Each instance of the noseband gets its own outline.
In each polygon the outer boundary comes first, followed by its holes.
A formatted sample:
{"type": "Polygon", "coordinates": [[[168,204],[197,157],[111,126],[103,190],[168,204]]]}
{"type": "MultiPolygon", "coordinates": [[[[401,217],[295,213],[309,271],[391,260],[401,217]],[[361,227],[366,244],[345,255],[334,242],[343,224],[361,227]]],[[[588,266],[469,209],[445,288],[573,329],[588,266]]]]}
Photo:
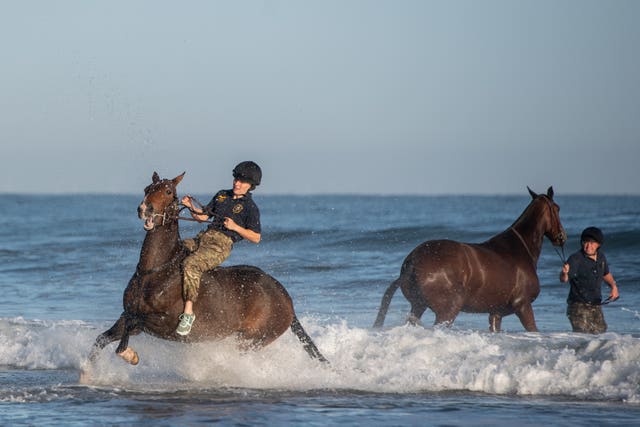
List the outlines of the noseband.
{"type": "MultiPolygon", "coordinates": [[[[170,220],[176,220],[178,217],[178,199],[175,195],[172,202],[165,207],[162,213],[156,213],[154,212],[150,215],[154,222],[156,217],[161,217],[162,221],[161,226],[163,226],[170,220]],[[171,215],[166,211],[171,208],[173,211],[173,215],[171,215]]],[[[145,199],[146,200],[148,196],[146,196],[145,199]]]]}

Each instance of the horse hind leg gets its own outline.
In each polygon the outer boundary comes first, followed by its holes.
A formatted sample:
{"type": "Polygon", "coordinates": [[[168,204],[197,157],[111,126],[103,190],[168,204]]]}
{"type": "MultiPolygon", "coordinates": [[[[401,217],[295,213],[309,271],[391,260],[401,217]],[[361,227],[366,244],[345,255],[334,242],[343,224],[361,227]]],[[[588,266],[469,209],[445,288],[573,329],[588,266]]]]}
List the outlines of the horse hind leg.
{"type": "Polygon", "coordinates": [[[452,326],[462,308],[462,301],[453,297],[441,299],[435,303],[430,305],[431,310],[435,313],[435,318],[434,325],[442,325],[448,327],[452,326]]]}
{"type": "Polygon", "coordinates": [[[422,326],[421,318],[427,308],[427,303],[421,300],[419,301],[411,301],[411,308],[410,313],[407,318],[407,323],[413,326],[422,326]]]}

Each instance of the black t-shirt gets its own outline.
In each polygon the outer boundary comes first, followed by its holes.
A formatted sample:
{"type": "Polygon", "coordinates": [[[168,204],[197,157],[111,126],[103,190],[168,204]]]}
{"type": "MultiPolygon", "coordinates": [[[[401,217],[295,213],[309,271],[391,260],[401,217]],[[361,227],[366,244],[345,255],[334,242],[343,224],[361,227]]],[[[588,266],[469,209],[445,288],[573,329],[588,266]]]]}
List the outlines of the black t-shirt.
{"type": "Polygon", "coordinates": [[[259,210],[250,193],[245,194],[244,196],[237,199],[233,199],[233,190],[220,190],[212,199],[204,209],[205,213],[210,216],[213,222],[208,228],[217,230],[228,236],[235,242],[243,239],[237,232],[227,229],[224,225],[224,218],[229,217],[236,223],[241,226],[257,233],[261,233],[260,215],[259,210]]]}
{"type": "Polygon", "coordinates": [[[602,302],[601,288],[604,276],[609,273],[609,267],[604,253],[600,251],[597,252],[597,257],[595,261],[586,255],[580,250],[569,257],[567,261],[570,267],[569,273],[570,291],[567,300],[569,304],[577,302],[598,305],[602,302]]]}

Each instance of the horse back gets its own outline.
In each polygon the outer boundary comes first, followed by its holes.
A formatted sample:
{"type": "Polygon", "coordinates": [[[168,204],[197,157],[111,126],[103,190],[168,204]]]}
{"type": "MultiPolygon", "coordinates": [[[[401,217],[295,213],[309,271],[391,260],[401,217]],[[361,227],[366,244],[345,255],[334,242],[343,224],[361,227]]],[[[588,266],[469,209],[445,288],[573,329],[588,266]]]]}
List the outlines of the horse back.
{"type": "Polygon", "coordinates": [[[294,313],[293,304],[291,298],[285,288],[274,278],[257,267],[240,265],[238,266],[220,267],[202,274],[198,299],[194,307],[198,319],[194,326],[207,324],[216,325],[204,333],[225,336],[238,331],[247,338],[253,340],[274,338],[278,336],[292,324],[294,313]]]}
{"type": "Polygon", "coordinates": [[[236,265],[227,267],[219,267],[204,273],[201,280],[204,286],[208,286],[210,282],[217,286],[226,294],[248,296],[259,294],[277,300],[285,300],[291,303],[290,296],[282,284],[273,277],[257,267],[249,265],[236,265]]]}

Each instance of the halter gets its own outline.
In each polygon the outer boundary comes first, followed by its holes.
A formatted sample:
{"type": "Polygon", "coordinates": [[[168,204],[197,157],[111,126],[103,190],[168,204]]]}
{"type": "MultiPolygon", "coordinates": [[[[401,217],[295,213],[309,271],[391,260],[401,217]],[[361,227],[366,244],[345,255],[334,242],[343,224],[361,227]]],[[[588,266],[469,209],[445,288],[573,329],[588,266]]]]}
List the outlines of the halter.
{"type": "MultiPolygon", "coordinates": [[[[565,244],[561,245],[561,253],[555,245],[553,246],[554,250],[559,257],[562,263],[565,264],[566,262],[565,254],[564,249],[564,245],[565,244]]],[[[552,202],[550,198],[548,196],[542,195],[542,196],[547,203],[551,212],[553,209],[552,202]]]]}
{"type": "MultiPolygon", "coordinates": [[[[530,257],[535,264],[536,260],[521,234],[512,226],[511,229],[514,233],[519,239],[525,248],[530,257]]],[[[553,248],[559,257],[562,263],[565,265],[566,261],[564,249],[564,245],[561,246],[562,255],[558,250],[558,249],[554,244],[553,248]]],[[[549,197],[545,195],[541,195],[541,196],[547,204],[550,210],[553,211],[552,201],[549,197]]]]}
{"type": "MultiPolygon", "coordinates": [[[[139,263],[136,267],[135,276],[139,278],[146,275],[159,271],[170,265],[174,264],[178,259],[181,252],[177,251],[172,258],[168,261],[160,265],[145,271],[141,271],[139,263]]],[[[178,204],[176,196],[168,206],[167,205],[162,213],[152,213],[151,216],[153,218],[158,217],[162,217],[162,222],[161,226],[164,226],[169,219],[172,219],[166,211],[170,208],[176,208],[178,204]]],[[[177,216],[174,217],[177,219],[177,216]]]]}

